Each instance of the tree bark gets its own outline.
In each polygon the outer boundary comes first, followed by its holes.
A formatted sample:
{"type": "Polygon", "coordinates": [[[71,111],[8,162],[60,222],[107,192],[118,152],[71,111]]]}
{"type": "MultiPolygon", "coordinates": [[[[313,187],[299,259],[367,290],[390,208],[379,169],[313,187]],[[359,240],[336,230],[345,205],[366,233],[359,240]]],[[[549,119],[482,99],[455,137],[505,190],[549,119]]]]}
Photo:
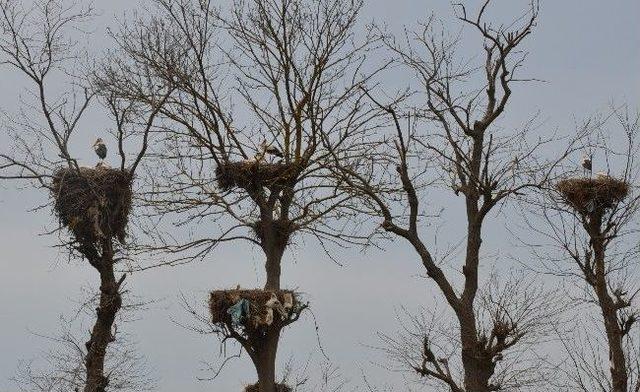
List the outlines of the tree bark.
{"type": "Polygon", "coordinates": [[[612,386],[612,392],[628,392],[628,377],[626,365],[626,359],[623,346],[623,340],[624,334],[618,320],[617,308],[616,303],[609,292],[606,276],[606,247],[602,230],[602,217],[596,213],[591,218],[589,230],[591,244],[593,249],[594,271],[594,275],[591,284],[595,291],[603,318],[607,339],[610,364],[610,371],[612,386]]]}
{"type": "MultiPolygon", "coordinates": [[[[278,321],[275,321],[266,331],[265,335],[252,339],[253,353],[251,356],[258,376],[258,384],[261,392],[276,392],[276,362],[277,352],[281,327],[278,321]]],[[[266,277],[265,290],[281,290],[281,261],[287,245],[289,233],[281,229],[276,222],[283,222],[277,221],[267,220],[267,224],[263,223],[262,244],[262,248],[266,257],[265,265],[266,277]]]]}
{"type": "Polygon", "coordinates": [[[284,248],[274,245],[269,247],[265,250],[266,258],[265,266],[266,274],[266,281],[264,289],[267,290],[280,290],[281,284],[280,285],[281,271],[281,263],[282,257],[284,253],[284,248]]]}
{"type": "Polygon", "coordinates": [[[460,325],[460,334],[462,361],[464,372],[464,378],[465,392],[488,392],[493,390],[490,380],[493,375],[495,367],[493,360],[488,354],[484,345],[479,339],[474,303],[478,287],[478,276],[479,258],[482,241],[482,227],[478,220],[477,197],[471,196],[467,200],[468,225],[465,264],[463,270],[465,277],[465,284],[463,293],[461,297],[461,307],[457,313],[457,317],[460,325]]]}
{"type": "Polygon", "coordinates": [[[482,241],[482,227],[483,219],[481,215],[479,206],[481,190],[476,182],[480,181],[484,142],[485,124],[475,124],[473,131],[473,147],[471,152],[470,167],[471,176],[465,180],[469,183],[465,197],[467,229],[466,251],[463,272],[465,278],[463,291],[460,299],[461,305],[457,312],[457,316],[460,325],[461,357],[464,370],[464,383],[466,392],[490,392],[490,379],[493,375],[495,366],[491,357],[487,353],[483,343],[479,341],[480,337],[477,330],[477,323],[474,304],[478,288],[478,274],[482,241]]]}
{"type": "Polygon", "coordinates": [[[261,392],[276,392],[276,379],[275,366],[280,332],[280,328],[271,328],[266,334],[255,349],[252,359],[258,375],[258,384],[261,392]]]}
{"type": "Polygon", "coordinates": [[[488,357],[483,345],[478,340],[475,316],[472,308],[463,310],[465,311],[458,317],[460,323],[461,339],[462,346],[461,350],[464,373],[464,383],[466,392],[485,392],[492,391],[490,384],[490,379],[494,371],[494,365],[492,358],[488,357]]]}
{"type": "Polygon", "coordinates": [[[112,245],[111,240],[105,240],[102,247],[102,254],[98,260],[89,261],[98,271],[101,279],[99,305],[96,310],[97,318],[91,332],[90,340],[86,343],[87,353],[85,358],[86,374],[86,381],[84,392],[104,392],[108,386],[109,380],[104,373],[105,360],[107,347],[115,338],[112,334],[112,329],[116,316],[122,305],[122,299],[119,291],[124,275],[118,282],[115,277],[112,245]]]}
{"type": "Polygon", "coordinates": [[[289,238],[289,233],[284,229],[286,226],[283,219],[276,221],[263,219],[262,229],[263,231],[261,241],[262,248],[266,258],[265,265],[266,277],[265,290],[280,290],[281,267],[281,263],[289,238]]]}

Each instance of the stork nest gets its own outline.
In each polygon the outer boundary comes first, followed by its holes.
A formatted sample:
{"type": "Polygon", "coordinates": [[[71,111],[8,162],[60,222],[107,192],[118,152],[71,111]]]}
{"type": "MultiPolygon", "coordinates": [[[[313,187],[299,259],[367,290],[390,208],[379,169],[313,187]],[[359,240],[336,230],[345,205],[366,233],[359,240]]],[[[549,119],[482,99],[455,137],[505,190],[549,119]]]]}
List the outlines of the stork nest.
{"type": "Polygon", "coordinates": [[[236,187],[244,189],[256,189],[262,187],[284,186],[291,178],[293,174],[293,165],[282,163],[274,163],[262,162],[254,160],[247,160],[245,161],[224,163],[217,166],[215,172],[217,181],[220,188],[226,191],[230,190],[236,187]]]}
{"type": "MultiPolygon", "coordinates": [[[[278,392],[293,392],[292,388],[285,384],[276,384],[275,387],[275,391],[278,392]]],[[[257,384],[253,384],[246,386],[245,391],[246,392],[260,392],[259,383],[255,383],[257,384]]]]}
{"type": "Polygon", "coordinates": [[[611,208],[624,199],[627,195],[629,191],[629,185],[625,182],[609,176],[600,175],[593,178],[573,178],[562,180],[557,183],[556,187],[567,204],[579,212],[585,214],[590,214],[596,212],[602,212],[611,208]]]}
{"type": "Polygon", "coordinates": [[[297,317],[304,306],[299,301],[295,292],[288,290],[233,289],[230,290],[218,290],[212,291],[210,295],[209,306],[211,315],[211,319],[214,324],[225,324],[231,327],[232,323],[231,315],[228,312],[229,308],[236,304],[242,299],[249,300],[249,313],[240,324],[248,334],[265,329],[271,326],[282,326],[288,324],[297,317]],[[271,308],[272,322],[267,322],[267,314],[269,310],[267,303],[272,297],[273,292],[281,305],[286,306],[288,298],[291,302],[285,312],[282,316],[277,309],[271,308]]]}
{"type": "Polygon", "coordinates": [[[74,168],[60,168],[53,174],[52,193],[55,201],[54,209],[62,225],[68,228],[73,234],[77,241],[94,243],[106,238],[116,238],[119,242],[124,243],[129,214],[131,209],[132,197],[132,176],[126,171],[105,167],[88,168],[82,167],[78,169],[74,168]]]}

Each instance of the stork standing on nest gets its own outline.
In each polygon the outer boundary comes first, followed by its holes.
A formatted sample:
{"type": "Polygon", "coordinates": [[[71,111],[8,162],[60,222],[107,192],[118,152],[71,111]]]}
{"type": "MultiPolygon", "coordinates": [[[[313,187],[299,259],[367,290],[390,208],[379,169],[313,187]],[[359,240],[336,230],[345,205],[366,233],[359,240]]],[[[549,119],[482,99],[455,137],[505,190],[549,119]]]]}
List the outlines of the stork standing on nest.
{"type": "Polygon", "coordinates": [[[261,143],[259,151],[255,158],[257,162],[263,161],[266,155],[270,155],[275,156],[279,158],[283,158],[284,156],[283,154],[277,147],[269,145],[265,142],[267,141],[263,139],[262,143],[261,143]]]}
{"type": "Polygon", "coordinates": [[[103,161],[106,157],[107,153],[107,148],[105,144],[101,138],[98,138],[93,145],[93,148],[95,152],[100,159],[98,166],[102,165],[103,161]]]}
{"type": "Polygon", "coordinates": [[[582,166],[584,170],[584,174],[586,175],[588,171],[590,177],[591,177],[592,171],[592,160],[591,156],[587,157],[588,156],[583,156],[583,158],[581,162],[581,166],[582,166]]]}
{"type": "Polygon", "coordinates": [[[284,156],[282,152],[276,147],[272,146],[267,146],[265,151],[266,151],[267,154],[275,156],[279,158],[283,158],[284,156]]]}

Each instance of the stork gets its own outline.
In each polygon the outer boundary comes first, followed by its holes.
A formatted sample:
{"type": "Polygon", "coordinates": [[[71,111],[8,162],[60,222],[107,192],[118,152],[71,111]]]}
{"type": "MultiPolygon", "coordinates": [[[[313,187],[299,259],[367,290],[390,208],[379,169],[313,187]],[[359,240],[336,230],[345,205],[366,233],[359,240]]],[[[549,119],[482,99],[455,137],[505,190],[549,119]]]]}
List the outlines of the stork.
{"type": "Polygon", "coordinates": [[[584,170],[584,171],[585,176],[588,171],[590,176],[591,176],[592,172],[592,159],[591,157],[583,156],[583,158],[581,162],[581,166],[582,166],[584,170]]]}
{"type": "Polygon", "coordinates": [[[107,152],[107,148],[105,144],[101,138],[98,138],[93,145],[93,149],[100,159],[100,163],[101,162],[106,158],[107,152]]]}
{"type": "Polygon", "coordinates": [[[261,148],[264,153],[275,156],[279,158],[283,158],[284,156],[280,150],[276,147],[275,146],[267,145],[266,140],[263,140],[262,145],[261,143],[261,148]]]}

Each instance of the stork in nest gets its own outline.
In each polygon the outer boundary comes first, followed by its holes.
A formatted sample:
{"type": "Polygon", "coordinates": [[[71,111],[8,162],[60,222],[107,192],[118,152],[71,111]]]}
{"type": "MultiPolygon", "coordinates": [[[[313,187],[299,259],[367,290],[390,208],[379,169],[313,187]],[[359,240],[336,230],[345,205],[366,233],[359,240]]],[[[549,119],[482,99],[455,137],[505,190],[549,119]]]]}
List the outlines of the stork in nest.
{"type": "Polygon", "coordinates": [[[592,173],[592,159],[591,157],[583,156],[581,163],[581,165],[583,168],[585,176],[586,175],[588,171],[590,177],[592,173]]]}
{"type": "Polygon", "coordinates": [[[103,160],[106,158],[107,153],[107,149],[106,145],[101,138],[98,138],[93,145],[93,148],[98,157],[99,157],[100,161],[97,165],[101,165],[103,160]]]}
{"type": "Polygon", "coordinates": [[[284,156],[282,152],[276,147],[271,145],[268,145],[264,139],[263,140],[260,146],[259,152],[256,154],[255,159],[258,163],[259,162],[263,161],[267,155],[274,156],[282,159],[284,156]]]}

